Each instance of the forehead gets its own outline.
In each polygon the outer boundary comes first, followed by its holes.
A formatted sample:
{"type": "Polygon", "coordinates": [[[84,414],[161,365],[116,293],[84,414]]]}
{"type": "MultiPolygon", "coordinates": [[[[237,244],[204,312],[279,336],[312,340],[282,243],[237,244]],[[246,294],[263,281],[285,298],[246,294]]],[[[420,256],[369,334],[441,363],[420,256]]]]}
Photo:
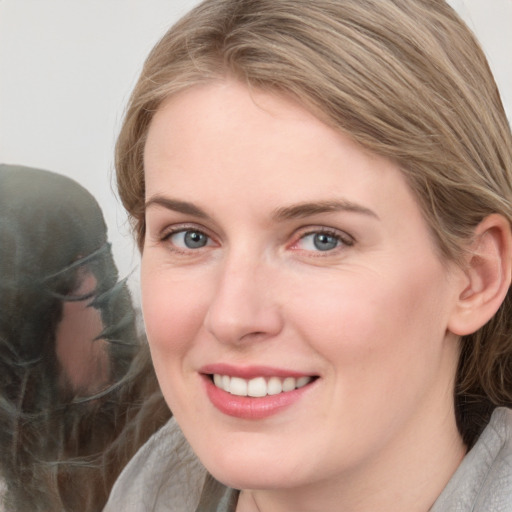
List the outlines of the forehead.
{"type": "MultiPolygon", "coordinates": [[[[191,147],[190,142],[201,137],[206,137],[220,147],[227,145],[235,150],[241,147],[264,149],[274,139],[273,152],[293,154],[297,149],[294,136],[305,130],[309,132],[310,137],[315,135],[314,131],[321,131],[321,140],[336,139],[338,134],[332,130],[327,130],[323,122],[291,97],[277,92],[269,92],[247,87],[235,80],[227,79],[204,84],[198,84],[173,95],[163,102],[153,118],[150,126],[145,149],[146,165],[152,152],[166,149],[169,156],[172,151],[177,156],[176,148],[183,156],[191,147]],[[270,136],[256,138],[255,136],[265,134],[270,136]],[[275,137],[284,133],[287,137],[275,137]],[[188,144],[182,144],[186,138],[188,144]]],[[[311,150],[317,144],[309,144],[311,150]]],[[[320,138],[316,136],[315,143],[319,142],[320,138]]],[[[224,155],[226,147],[222,147],[224,155]]]]}
{"type": "Polygon", "coordinates": [[[248,89],[238,82],[226,81],[193,87],[171,97],[160,108],[154,117],[148,133],[145,151],[146,199],[156,194],[170,194],[178,199],[203,202],[210,205],[229,204],[233,207],[243,205],[245,211],[271,206],[278,208],[287,203],[341,198],[366,202],[374,206],[389,207],[391,195],[397,197],[399,190],[406,200],[403,206],[416,207],[416,203],[398,167],[391,161],[367,151],[348,137],[333,129],[295,101],[282,95],[248,89]]]}

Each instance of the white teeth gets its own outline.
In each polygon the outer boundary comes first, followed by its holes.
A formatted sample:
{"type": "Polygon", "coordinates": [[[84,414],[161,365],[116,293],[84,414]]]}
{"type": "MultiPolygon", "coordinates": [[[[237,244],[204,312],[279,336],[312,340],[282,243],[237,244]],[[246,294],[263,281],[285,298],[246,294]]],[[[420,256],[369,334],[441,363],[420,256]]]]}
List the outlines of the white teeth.
{"type": "Polygon", "coordinates": [[[300,388],[306,385],[311,381],[311,377],[304,376],[297,379],[296,387],[299,388],[300,388]]]}
{"type": "Polygon", "coordinates": [[[267,392],[267,387],[265,379],[263,377],[260,377],[252,379],[248,382],[247,391],[247,395],[253,397],[261,397],[266,396],[267,392]]]}
{"type": "Polygon", "coordinates": [[[296,386],[296,379],[292,377],[287,377],[289,378],[285,378],[283,382],[283,392],[288,392],[293,390],[296,386]]]}
{"type": "Polygon", "coordinates": [[[283,392],[281,379],[277,377],[271,377],[267,383],[267,394],[270,395],[275,395],[280,393],[283,392]]]}
{"type": "Polygon", "coordinates": [[[276,395],[283,392],[288,392],[303,387],[311,382],[314,378],[306,376],[298,378],[289,377],[282,379],[278,377],[270,377],[268,380],[263,377],[258,377],[248,380],[237,377],[231,377],[227,375],[213,374],[213,381],[215,386],[234,395],[240,396],[261,397],[269,395],[276,395]]]}
{"type": "Polygon", "coordinates": [[[247,396],[247,393],[248,385],[247,381],[241,378],[233,377],[232,376],[229,388],[229,392],[232,394],[239,396],[247,396]]]}
{"type": "Polygon", "coordinates": [[[230,382],[231,380],[229,376],[225,375],[223,375],[222,378],[222,384],[220,387],[226,391],[229,392],[230,390],[230,382]]]}
{"type": "Polygon", "coordinates": [[[218,374],[214,374],[213,376],[214,382],[215,385],[220,388],[223,388],[223,378],[222,376],[218,374]]]}

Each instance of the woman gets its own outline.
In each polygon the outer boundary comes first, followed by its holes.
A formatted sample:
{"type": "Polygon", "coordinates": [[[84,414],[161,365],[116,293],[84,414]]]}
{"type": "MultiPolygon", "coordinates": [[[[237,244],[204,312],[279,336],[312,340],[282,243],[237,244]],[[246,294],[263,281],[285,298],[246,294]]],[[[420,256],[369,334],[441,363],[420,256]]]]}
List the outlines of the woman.
{"type": "Polygon", "coordinates": [[[512,510],[512,413],[512,318],[510,288],[512,257],[512,138],[497,89],[479,44],[451,8],[441,0],[256,0],[207,0],[176,24],[152,50],[129,104],[117,147],[117,177],[122,200],[132,218],[142,257],[141,279],[144,317],[152,358],[163,394],[189,444],[209,473],[202,491],[183,482],[194,466],[169,455],[179,431],[172,423],[142,450],[120,480],[107,510],[174,510],[285,511],[392,511],[512,510]],[[151,460],[151,470],[140,472],[140,461],[151,460]],[[189,502],[170,501],[181,490],[189,502]]]}
{"type": "Polygon", "coordinates": [[[0,381],[1,397],[0,416],[1,474],[5,496],[0,497],[0,509],[8,511],[101,511],[113,482],[130,456],[170,415],[156,405],[159,400],[149,361],[136,333],[134,313],[126,283],[118,280],[101,210],[93,197],[85,189],[69,178],[51,172],[19,166],[0,165],[0,381]],[[128,423],[139,413],[144,419],[137,433],[128,423]],[[153,418],[147,418],[148,408],[153,418]]]}

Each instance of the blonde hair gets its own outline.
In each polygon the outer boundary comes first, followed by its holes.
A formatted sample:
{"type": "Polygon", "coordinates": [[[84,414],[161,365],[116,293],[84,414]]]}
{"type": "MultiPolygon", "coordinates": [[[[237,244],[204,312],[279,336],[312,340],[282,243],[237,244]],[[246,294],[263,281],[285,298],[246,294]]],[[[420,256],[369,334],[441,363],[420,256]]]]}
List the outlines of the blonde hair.
{"type": "MultiPolygon", "coordinates": [[[[164,99],[188,87],[230,75],[252,87],[283,93],[294,97],[332,127],[347,134],[365,148],[397,162],[413,190],[442,257],[459,262],[477,224],[487,215],[498,212],[512,222],[512,137],[497,88],[483,52],[471,32],[443,0],[227,0],[206,0],[171,28],[149,55],[131,98],[116,149],[116,168],[120,196],[131,218],[141,251],[145,234],[143,154],[146,136],[153,116],[164,99]]],[[[486,422],[494,405],[512,403],[512,303],[510,291],[498,314],[478,332],[463,339],[456,393],[458,425],[468,446],[472,444],[486,422]]]]}

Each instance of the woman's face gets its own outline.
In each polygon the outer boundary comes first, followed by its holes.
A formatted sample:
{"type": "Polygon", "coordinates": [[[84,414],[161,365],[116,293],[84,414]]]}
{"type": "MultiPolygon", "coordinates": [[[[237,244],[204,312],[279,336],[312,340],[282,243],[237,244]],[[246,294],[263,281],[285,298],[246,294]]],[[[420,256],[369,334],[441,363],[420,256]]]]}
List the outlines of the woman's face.
{"type": "Polygon", "coordinates": [[[453,383],[458,357],[457,338],[449,332],[450,318],[460,292],[461,271],[440,260],[418,206],[396,164],[363,150],[348,138],[333,130],[300,106],[282,96],[252,91],[231,80],[192,88],[169,99],[156,114],[149,131],[145,153],[147,231],[142,258],[142,293],[145,322],[156,371],[167,402],[195,451],[215,477],[236,488],[290,488],[329,481],[387,465],[398,452],[402,456],[423,446],[426,439],[433,445],[453,423],[453,383]]]}

